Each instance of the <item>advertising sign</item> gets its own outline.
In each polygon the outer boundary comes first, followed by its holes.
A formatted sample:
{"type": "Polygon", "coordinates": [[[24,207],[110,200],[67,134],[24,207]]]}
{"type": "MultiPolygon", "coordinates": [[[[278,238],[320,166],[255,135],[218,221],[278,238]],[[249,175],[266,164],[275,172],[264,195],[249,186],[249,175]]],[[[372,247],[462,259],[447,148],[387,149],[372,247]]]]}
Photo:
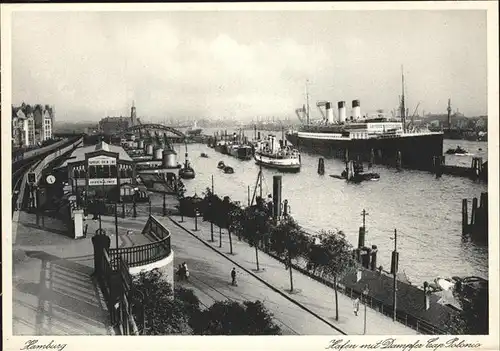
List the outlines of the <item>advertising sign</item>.
{"type": "Polygon", "coordinates": [[[107,156],[95,156],[97,157],[89,158],[88,160],[88,164],[89,166],[106,165],[116,165],[116,158],[107,156]]]}
{"type": "Polygon", "coordinates": [[[89,186],[106,185],[117,185],[117,178],[94,178],[88,180],[88,184],[89,186]]]}

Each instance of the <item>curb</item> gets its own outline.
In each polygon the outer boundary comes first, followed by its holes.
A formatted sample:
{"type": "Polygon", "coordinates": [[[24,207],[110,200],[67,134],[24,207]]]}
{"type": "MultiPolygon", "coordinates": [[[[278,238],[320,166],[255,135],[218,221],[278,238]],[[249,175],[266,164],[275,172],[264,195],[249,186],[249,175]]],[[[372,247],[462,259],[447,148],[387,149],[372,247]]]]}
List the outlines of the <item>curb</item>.
{"type": "Polygon", "coordinates": [[[239,268],[255,278],[262,283],[291,302],[317,318],[328,325],[335,330],[339,332],[343,335],[348,335],[346,333],[328,321],[300,303],[293,299],[288,296],[280,290],[276,288],[249,270],[233,260],[225,254],[221,252],[187,229],[180,224],[169,216],[168,217],[174,224],[188,233],[197,239],[212,250],[225,258],[239,268]]]}

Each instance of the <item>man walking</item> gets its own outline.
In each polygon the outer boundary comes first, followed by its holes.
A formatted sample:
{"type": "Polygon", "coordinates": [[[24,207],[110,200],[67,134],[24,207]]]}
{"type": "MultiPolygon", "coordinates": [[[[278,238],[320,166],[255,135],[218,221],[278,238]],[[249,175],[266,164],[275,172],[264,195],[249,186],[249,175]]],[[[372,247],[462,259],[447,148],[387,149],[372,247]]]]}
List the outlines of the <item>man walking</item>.
{"type": "Polygon", "coordinates": [[[359,306],[360,302],[359,298],[356,298],[353,303],[353,311],[356,317],[357,315],[358,317],[359,306]]]}
{"type": "Polygon", "coordinates": [[[231,275],[232,283],[231,283],[234,287],[236,284],[236,271],[234,267],[233,268],[231,272],[231,275]]]}

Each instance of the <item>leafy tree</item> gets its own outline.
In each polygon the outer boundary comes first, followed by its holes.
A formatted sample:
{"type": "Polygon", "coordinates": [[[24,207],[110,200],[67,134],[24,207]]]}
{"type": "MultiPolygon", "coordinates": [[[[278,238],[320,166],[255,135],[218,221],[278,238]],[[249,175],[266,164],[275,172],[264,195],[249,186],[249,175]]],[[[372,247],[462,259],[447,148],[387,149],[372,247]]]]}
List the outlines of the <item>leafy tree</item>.
{"type": "Polygon", "coordinates": [[[254,206],[247,207],[244,212],[243,219],[243,234],[250,246],[253,246],[255,249],[257,270],[259,270],[258,251],[258,247],[264,238],[265,239],[269,232],[271,227],[271,223],[264,204],[261,198],[258,198],[257,204],[254,206]]]}
{"type": "Polygon", "coordinates": [[[308,246],[308,239],[305,233],[295,220],[292,217],[288,216],[278,223],[271,231],[271,242],[270,249],[275,252],[281,257],[285,259],[285,267],[289,269],[290,277],[290,291],[293,291],[292,264],[292,260],[306,255],[308,246]]]}
{"type": "Polygon", "coordinates": [[[272,321],[272,316],[260,301],[251,302],[246,300],[243,304],[231,301],[215,302],[211,307],[201,313],[200,318],[200,323],[197,330],[197,334],[212,335],[277,335],[281,334],[281,329],[272,321]]]}
{"type": "Polygon", "coordinates": [[[460,313],[452,316],[448,325],[448,330],[450,334],[483,335],[489,335],[489,311],[488,288],[488,283],[476,289],[474,289],[465,285],[460,281],[455,284],[454,295],[460,303],[462,309],[460,313]]]}
{"type": "Polygon", "coordinates": [[[310,260],[312,255],[314,258],[313,264],[321,267],[325,274],[333,278],[334,284],[336,311],[336,320],[338,320],[338,294],[337,283],[340,278],[357,267],[357,263],[352,254],[353,249],[350,243],[346,240],[345,235],[342,231],[321,231],[319,236],[321,243],[313,249],[314,245],[311,245],[310,250],[315,250],[314,255],[308,254],[310,260]]]}
{"type": "MultiPolygon", "coordinates": [[[[141,272],[134,280],[134,287],[141,291],[144,296],[143,304],[145,316],[145,327],[144,334],[149,335],[157,335],[176,334],[191,335],[193,331],[189,323],[189,316],[195,313],[196,302],[192,298],[189,304],[173,298],[173,294],[171,286],[162,276],[161,272],[157,270],[146,272],[141,272]]],[[[142,301],[135,301],[136,305],[142,304],[142,301]]]]}

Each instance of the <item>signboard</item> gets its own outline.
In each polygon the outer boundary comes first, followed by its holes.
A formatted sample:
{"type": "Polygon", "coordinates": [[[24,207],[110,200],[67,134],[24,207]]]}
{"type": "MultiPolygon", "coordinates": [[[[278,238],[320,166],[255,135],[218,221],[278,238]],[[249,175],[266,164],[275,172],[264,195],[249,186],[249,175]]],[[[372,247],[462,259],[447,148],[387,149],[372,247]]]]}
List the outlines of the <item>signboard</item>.
{"type": "Polygon", "coordinates": [[[89,166],[104,165],[116,165],[116,158],[107,156],[95,156],[97,157],[89,158],[88,160],[88,164],[89,166]]]}
{"type": "Polygon", "coordinates": [[[88,180],[88,184],[89,186],[106,185],[117,185],[117,178],[93,178],[95,179],[90,179],[88,180]]]}

